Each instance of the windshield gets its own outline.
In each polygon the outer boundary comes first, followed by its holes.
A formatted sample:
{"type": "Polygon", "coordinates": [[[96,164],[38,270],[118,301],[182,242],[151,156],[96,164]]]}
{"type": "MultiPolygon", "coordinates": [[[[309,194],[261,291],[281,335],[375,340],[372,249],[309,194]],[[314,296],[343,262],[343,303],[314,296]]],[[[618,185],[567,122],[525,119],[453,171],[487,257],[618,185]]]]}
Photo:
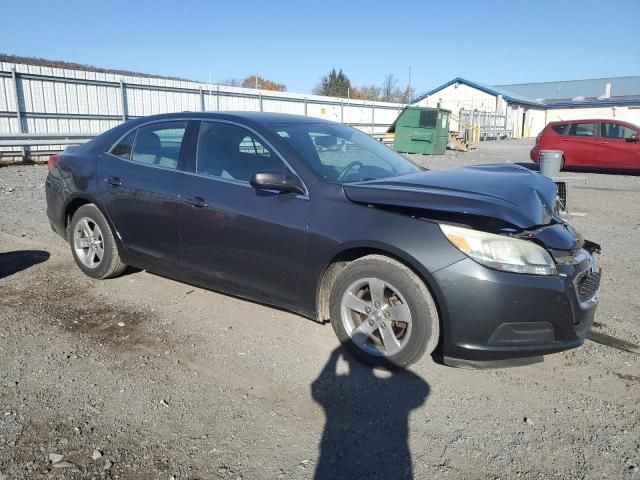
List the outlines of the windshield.
{"type": "Polygon", "coordinates": [[[369,136],[351,127],[337,124],[281,124],[269,126],[285,141],[320,175],[327,180],[343,183],[386,178],[418,172],[420,168],[403,157],[369,136]]]}

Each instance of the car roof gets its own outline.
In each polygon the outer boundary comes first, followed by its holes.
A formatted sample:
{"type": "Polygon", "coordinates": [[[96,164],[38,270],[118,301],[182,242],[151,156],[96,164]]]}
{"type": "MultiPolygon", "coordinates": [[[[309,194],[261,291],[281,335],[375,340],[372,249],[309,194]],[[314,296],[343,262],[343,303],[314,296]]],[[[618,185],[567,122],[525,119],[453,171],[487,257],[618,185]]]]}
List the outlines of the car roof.
{"type": "Polygon", "coordinates": [[[169,120],[176,118],[185,119],[185,118],[204,119],[208,118],[213,119],[240,120],[246,120],[260,124],[298,124],[302,123],[311,124],[335,124],[336,122],[318,118],[291,114],[266,112],[246,111],[196,112],[185,111],[180,112],[161,114],[139,118],[136,120],[142,120],[149,121],[166,119],[169,120]]]}
{"type": "Polygon", "coordinates": [[[577,123],[615,123],[626,124],[630,123],[621,120],[615,119],[572,119],[570,120],[561,120],[549,122],[549,124],[556,124],[577,123]]]}

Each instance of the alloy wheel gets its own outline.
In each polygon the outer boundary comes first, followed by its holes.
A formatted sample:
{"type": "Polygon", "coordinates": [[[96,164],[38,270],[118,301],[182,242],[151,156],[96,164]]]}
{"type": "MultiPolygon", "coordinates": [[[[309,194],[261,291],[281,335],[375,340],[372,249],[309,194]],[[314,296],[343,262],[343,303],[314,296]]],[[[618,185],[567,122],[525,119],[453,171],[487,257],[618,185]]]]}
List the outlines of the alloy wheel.
{"type": "Polygon", "coordinates": [[[73,235],[73,244],[76,255],[82,264],[88,268],[94,269],[99,266],[104,256],[104,240],[102,232],[97,223],[89,217],[83,217],[76,223],[73,235]]]}
{"type": "Polygon", "coordinates": [[[345,330],[353,342],[361,349],[370,354],[378,356],[389,356],[394,355],[401,351],[407,343],[410,337],[412,328],[412,319],[410,310],[406,301],[398,290],[387,282],[377,278],[363,278],[350,285],[345,292],[341,301],[341,319],[345,330]]]}

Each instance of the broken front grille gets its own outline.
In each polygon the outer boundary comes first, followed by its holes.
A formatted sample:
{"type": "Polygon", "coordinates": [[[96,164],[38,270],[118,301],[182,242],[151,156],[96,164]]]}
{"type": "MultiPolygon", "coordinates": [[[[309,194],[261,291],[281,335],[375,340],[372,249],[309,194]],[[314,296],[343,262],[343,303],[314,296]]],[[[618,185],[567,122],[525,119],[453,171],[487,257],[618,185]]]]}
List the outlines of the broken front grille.
{"type": "Polygon", "coordinates": [[[589,272],[584,275],[580,279],[577,284],[577,289],[578,295],[580,302],[585,302],[591,300],[595,294],[598,290],[600,284],[601,276],[601,272],[589,272]]]}

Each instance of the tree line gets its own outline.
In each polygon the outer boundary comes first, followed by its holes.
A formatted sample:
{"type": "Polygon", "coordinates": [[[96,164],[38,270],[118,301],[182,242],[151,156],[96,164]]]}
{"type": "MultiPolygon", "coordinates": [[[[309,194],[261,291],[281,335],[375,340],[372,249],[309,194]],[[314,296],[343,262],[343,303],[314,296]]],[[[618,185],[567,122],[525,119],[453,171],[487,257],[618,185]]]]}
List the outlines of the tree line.
{"type": "MultiPolygon", "coordinates": [[[[372,84],[357,86],[353,85],[348,77],[341,69],[337,70],[334,68],[326,75],[322,77],[318,85],[313,89],[313,93],[318,95],[374,101],[381,101],[403,103],[409,103],[414,95],[415,89],[409,85],[403,88],[398,85],[398,79],[392,74],[386,75],[380,85],[372,84]]],[[[256,73],[243,79],[230,78],[219,82],[223,85],[277,91],[287,91],[285,84],[266,79],[256,73]]]]}

